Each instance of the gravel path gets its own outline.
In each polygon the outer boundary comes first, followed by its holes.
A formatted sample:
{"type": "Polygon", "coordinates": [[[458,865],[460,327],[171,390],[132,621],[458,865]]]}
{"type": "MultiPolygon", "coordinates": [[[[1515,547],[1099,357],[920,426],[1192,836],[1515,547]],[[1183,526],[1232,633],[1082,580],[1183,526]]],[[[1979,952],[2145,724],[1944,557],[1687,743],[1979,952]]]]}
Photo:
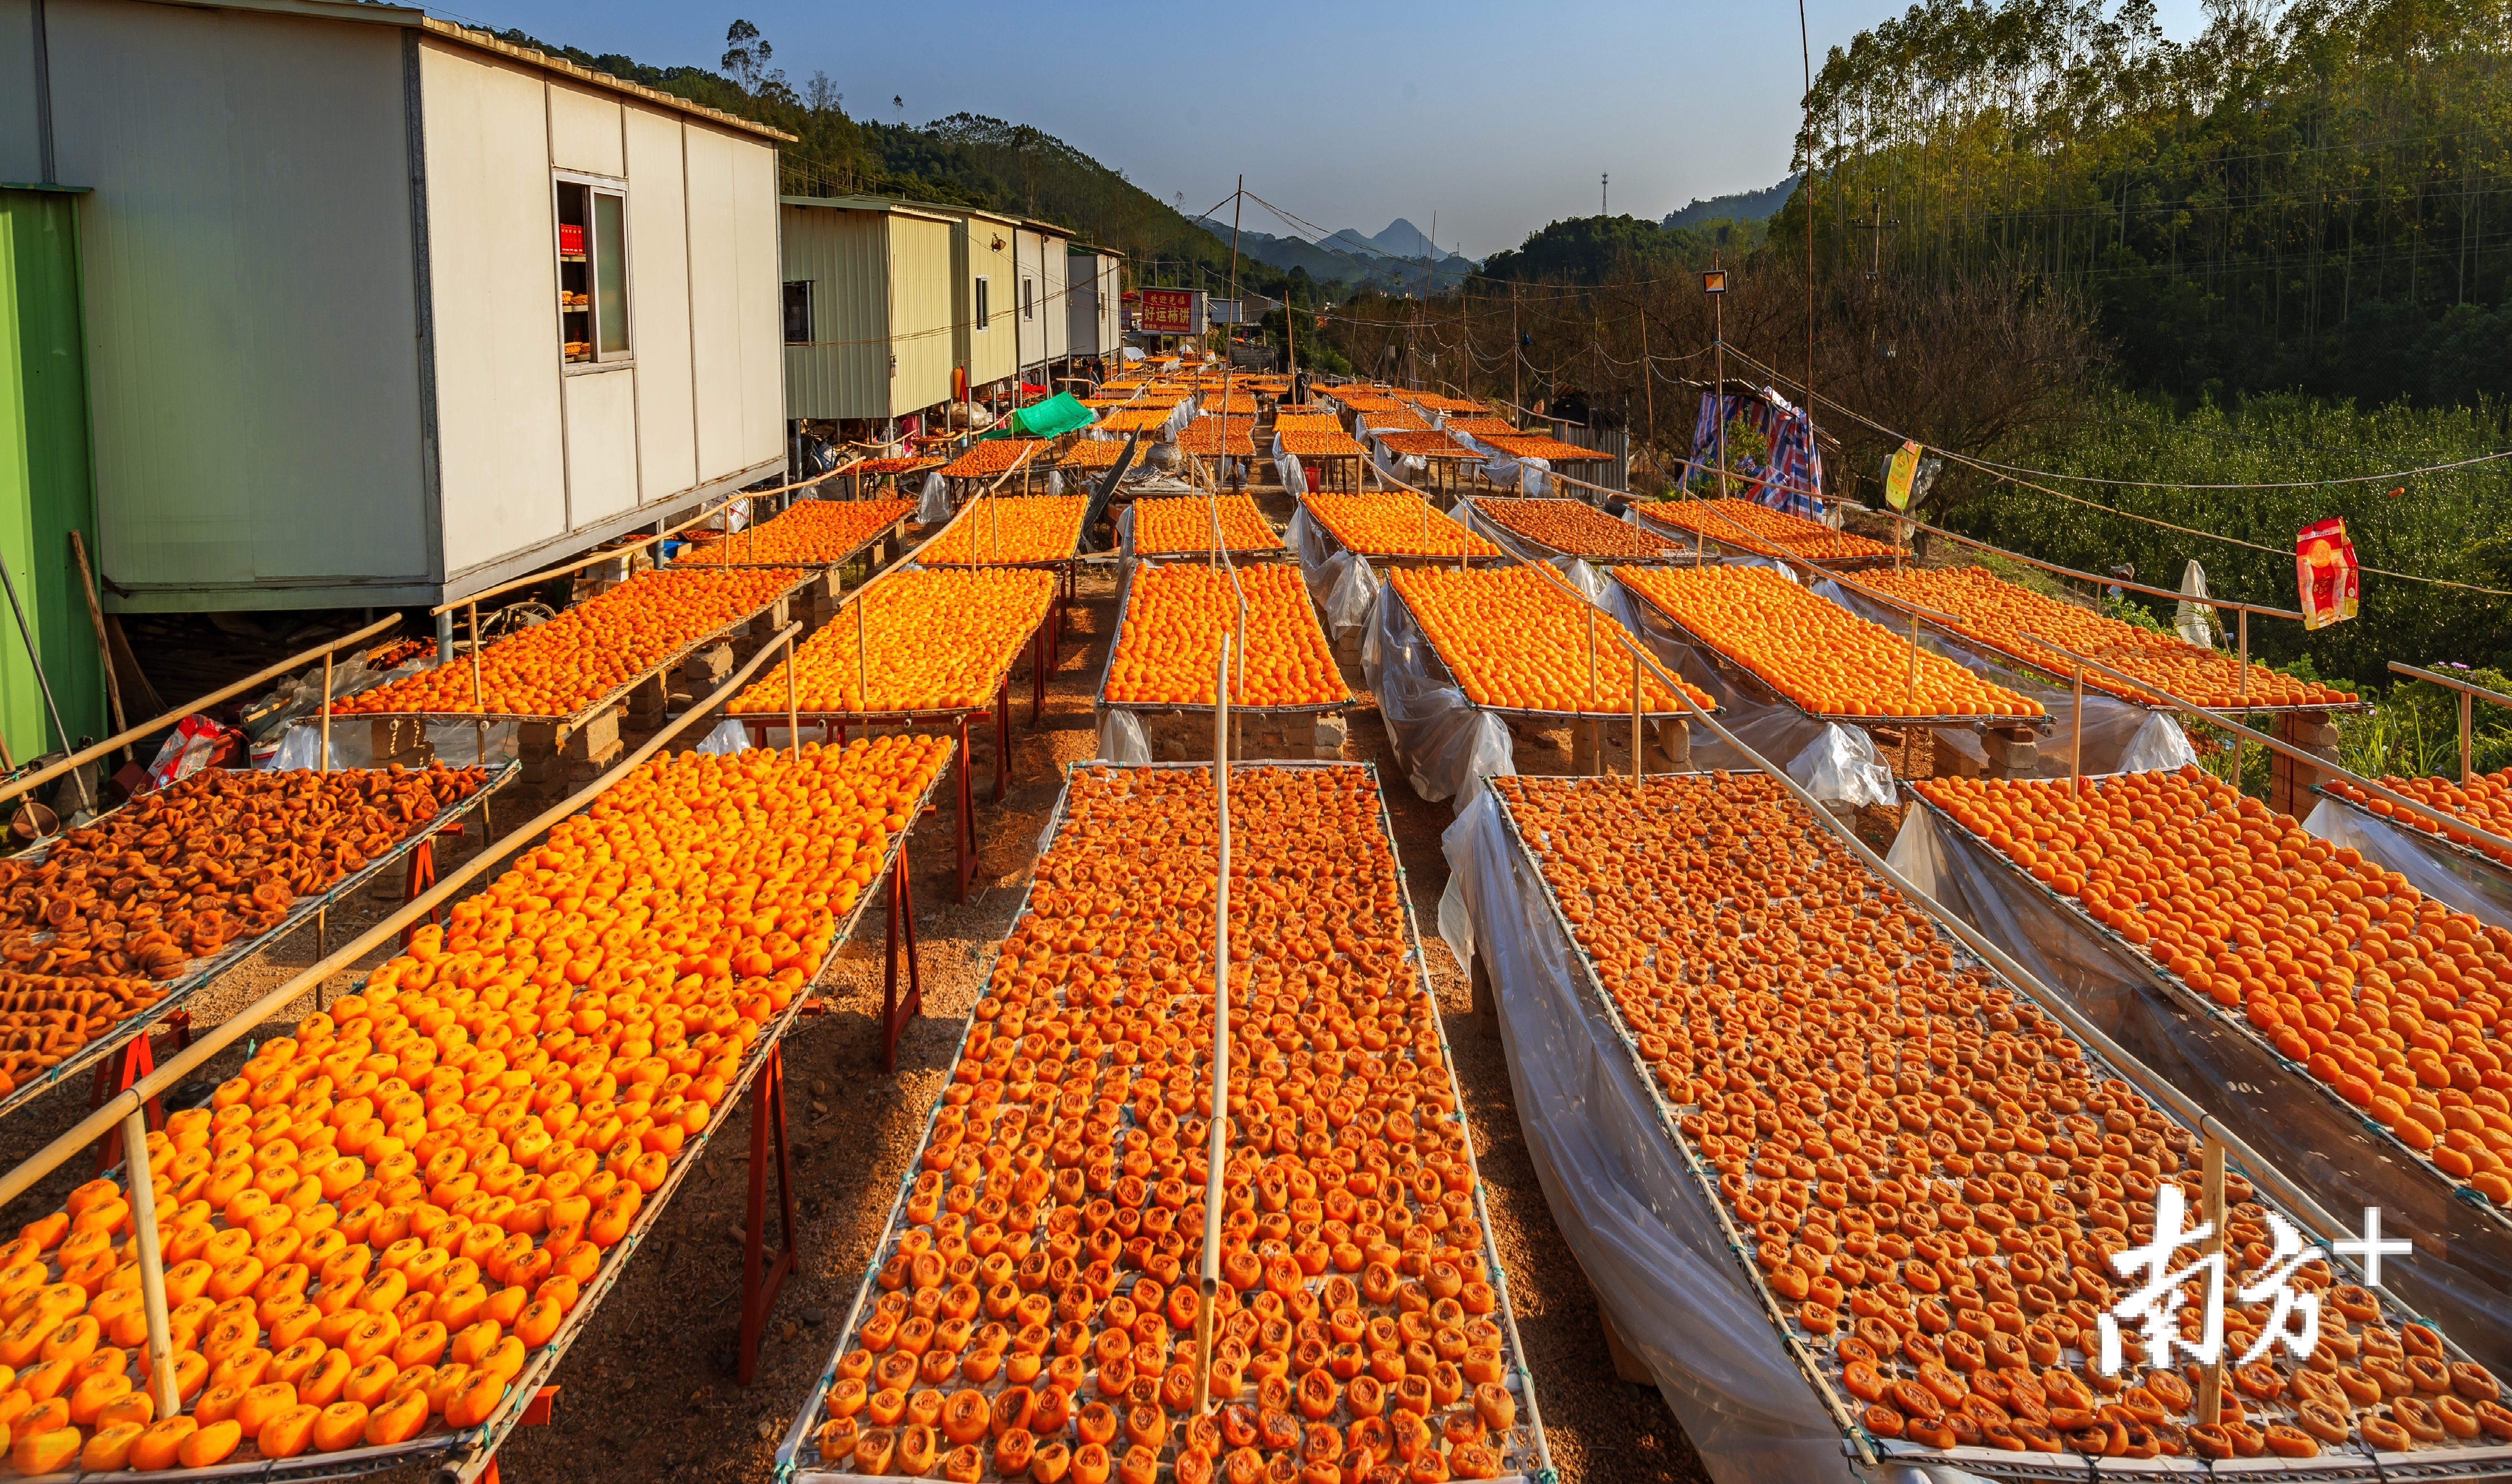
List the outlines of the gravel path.
{"type": "MultiPolygon", "coordinates": [[[[980,868],[966,905],[953,904],[950,803],[910,837],[924,1009],[900,1038],[894,1076],[879,1065],[883,941],[877,912],[824,979],[825,1013],[804,1019],[786,1044],[787,1112],[801,1226],[799,1259],[772,1313],[752,1386],[734,1381],[752,1131],[746,1107],[719,1136],[556,1372],[561,1396],[551,1426],[518,1429],[499,1455],[505,1477],[522,1481],[639,1479],[766,1481],[778,1441],[834,1344],[955,1053],[993,944],[1009,928],[1065,765],[1094,753],[1091,698],[1115,618],[1114,566],[1086,568],[1039,726],[1016,700],[1009,789],[1001,805],[990,802],[992,738],[978,744],[980,868]]],[[[1498,1245],[1559,1476],[1574,1481],[1698,1481],[1707,1476],[1657,1391],[1615,1379],[1592,1294],[1555,1228],[1526,1153],[1500,1041],[1470,1013],[1467,982],[1431,927],[1448,874],[1438,841],[1450,811],[1415,799],[1392,762],[1383,725],[1354,673],[1364,705],[1353,714],[1346,758],[1379,763],[1472,1124],[1498,1245]]],[[[233,973],[194,1009],[201,1025],[235,1011],[314,960],[309,930],[233,973]]],[[[0,1158],[22,1159],[83,1113],[85,1086],[63,1090],[0,1128],[0,1158]]],[[[91,1168],[85,1155],[0,1216],[13,1227],[51,1209],[91,1168]]],[[[1539,771],[1566,770],[1566,738],[1528,739],[1520,765],[1539,771]]],[[[333,921],[334,940],[390,910],[399,876],[380,903],[372,894],[333,921]]],[[[479,848],[478,831],[441,850],[439,868],[450,872],[479,848]]],[[[1278,525],[1290,512],[1280,489],[1253,490],[1278,525]]],[[[525,800],[499,797],[500,831],[525,819],[525,800]]],[[[226,1075],[242,1055],[232,1051],[212,1073],[226,1075]]]]}

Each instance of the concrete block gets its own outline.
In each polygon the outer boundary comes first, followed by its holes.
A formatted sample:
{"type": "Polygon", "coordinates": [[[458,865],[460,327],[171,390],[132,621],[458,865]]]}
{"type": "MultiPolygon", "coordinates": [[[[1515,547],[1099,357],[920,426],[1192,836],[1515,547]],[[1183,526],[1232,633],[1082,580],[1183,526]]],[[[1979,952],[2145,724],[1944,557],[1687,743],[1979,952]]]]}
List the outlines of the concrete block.
{"type": "Polygon", "coordinates": [[[684,680],[695,692],[710,689],[730,674],[736,666],[731,644],[720,643],[697,649],[684,661],[681,671],[684,680]]]}
{"type": "Polygon", "coordinates": [[[566,755],[571,759],[585,759],[615,751],[619,744],[620,708],[614,706],[598,711],[568,736],[565,748],[566,755]]]}
{"type": "Polygon", "coordinates": [[[553,755],[559,750],[562,740],[560,722],[544,721],[528,721],[520,723],[518,734],[519,756],[526,760],[553,755]]]}
{"type": "Polygon", "coordinates": [[[790,598],[780,598],[753,619],[749,631],[751,639],[764,642],[774,635],[792,620],[792,604],[790,598]]]}
{"type": "Polygon", "coordinates": [[[1989,730],[1982,739],[1988,762],[1989,776],[2035,776],[2039,766],[2039,748],[2036,734],[2025,729],[1989,730]]]}
{"type": "Polygon", "coordinates": [[[1688,719],[1676,718],[1652,723],[1649,750],[1644,765],[1650,772],[1678,772],[1691,770],[1691,742],[1688,719]]]}
{"type": "Polygon", "coordinates": [[[608,745],[582,756],[570,756],[566,761],[566,780],[570,783],[579,783],[595,778],[616,762],[625,753],[624,745],[614,734],[608,745]]]}
{"type": "Polygon", "coordinates": [[[628,715],[643,724],[650,724],[664,714],[668,706],[668,684],[665,677],[659,674],[647,679],[631,688],[624,704],[628,715]]]}
{"type": "Polygon", "coordinates": [[[1323,753],[1329,751],[1338,752],[1348,738],[1350,729],[1348,717],[1342,714],[1318,716],[1315,722],[1315,745],[1323,753]]]}
{"type": "Polygon", "coordinates": [[[1928,735],[1933,758],[1931,776],[1975,778],[1981,776],[1983,770],[1980,764],[1945,741],[1940,733],[1932,729],[1928,735]]]}

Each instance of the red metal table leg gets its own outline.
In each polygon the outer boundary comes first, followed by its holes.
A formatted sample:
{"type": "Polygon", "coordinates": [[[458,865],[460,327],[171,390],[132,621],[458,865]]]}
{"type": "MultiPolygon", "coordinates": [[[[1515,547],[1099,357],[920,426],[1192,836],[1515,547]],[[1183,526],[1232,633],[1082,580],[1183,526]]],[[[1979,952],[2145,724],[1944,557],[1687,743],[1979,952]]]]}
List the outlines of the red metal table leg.
{"type": "Polygon", "coordinates": [[[746,1217],[742,1305],[737,1368],[738,1383],[748,1386],[756,1374],[759,1344],[784,1280],[795,1265],[799,1226],[796,1211],[787,1136],[780,1048],[772,1048],[752,1089],[752,1142],[746,1217]],[[776,1167],[780,1215],[779,1245],[772,1259],[766,1258],[764,1228],[766,1211],[766,1186],[771,1156],[776,1167]]]}
{"type": "Polygon", "coordinates": [[[998,756],[994,784],[994,801],[1000,803],[1004,800],[1006,790],[1010,738],[1008,675],[1000,688],[995,707],[998,756]]]}
{"type": "Polygon", "coordinates": [[[1046,688],[1049,658],[1048,630],[1042,623],[1033,638],[1032,648],[1033,678],[1033,709],[1032,725],[1034,729],[1040,724],[1046,688]]]}
{"type": "MultiPolygon", "coordinates": [[[[107,1099],[127,1090],[155,1070],[154,1052],[148,1035],[141,1034],[97,1067],[91,1091],[91,1109],[100,1107],[107,1099]]],[[[98,1147],[97,1172],[101,1174],[123,1160],[123,1140],[121,1125],[118,1121],[98,1147]]],[[[146,1105],[147,1126],[152,1129],[163,1128],[164,1114],[160,1101],[152,1098],[146,1105]]]]}
{"type": "Polygon", "coordinates": [[[891,871],[887,884],[883,1053],[884,1072],[895,1073],[895,1045],[907,1023],[921,1012],[921,973],[913,918],[912,891],[907,853],[902,849],[891,871]],[[907,992],[903,1000],[898,995],[898,960],[902,937],[906,953],[907,992]]]}
{"type": "MultiPolygon", "coordinates": [[[[536,1392],[517,1421],[516,1425],[547,1425],[551,1421],[561,1387],[556,1386],[542,1386],[536,1392]]],[[[480,1477],[480,1484],[500,1484],[501,1476],[498,1461],[492,1456],[480,1477]]]]}
{"type": "MultiPolygon", "coordinates": [[[[437,876],[433,853],[433,837],[418,843],[408,858],[405,887],[405,902],[413,900],[436,883],[437,876]]],[[[402,932],[401,941],[405,953],[412,946],[420,924],[413,922],[402,932]]],[[[430,912],[428,921],[441,922],[441,912],[430,912]]]]}

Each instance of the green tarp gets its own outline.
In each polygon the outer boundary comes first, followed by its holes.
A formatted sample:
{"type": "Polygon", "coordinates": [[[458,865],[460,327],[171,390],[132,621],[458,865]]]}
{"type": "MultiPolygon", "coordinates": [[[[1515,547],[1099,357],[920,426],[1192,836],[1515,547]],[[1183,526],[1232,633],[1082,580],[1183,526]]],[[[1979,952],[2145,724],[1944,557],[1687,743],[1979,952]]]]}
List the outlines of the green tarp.
{"type": "Polygon", "coordinates": [[[1060,393],[1015,411],[1008,420],[1012,435],[1034,438],[1052,438],[1089,426],[1097,420],[1095,412],[1069,393],[1060,393]]]}

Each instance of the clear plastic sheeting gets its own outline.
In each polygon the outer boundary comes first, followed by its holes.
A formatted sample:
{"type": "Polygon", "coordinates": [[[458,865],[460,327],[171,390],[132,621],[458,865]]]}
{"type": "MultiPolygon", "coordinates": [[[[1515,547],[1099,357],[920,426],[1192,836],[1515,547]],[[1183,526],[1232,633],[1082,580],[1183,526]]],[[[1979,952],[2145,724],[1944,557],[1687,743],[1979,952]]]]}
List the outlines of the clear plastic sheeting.
{"type": "MultiPolygon", "coordinates": [[[[512,719],[484,722],[429,719],[421,723],[434,762],[449,766],[498,766],[518,759],[520,722],[512,719]]],[[[393,762],[412,762],[407,751],[379,761],[373,747],[377,726],[407,727],[407,721],[385,724],[364,716],[334,717],[331,728],[329,767],[359,768],[385,766],[393,762]]],[[[300,719],[293,724],[268,764],[275,770],[323,767],[320,722],[300,719]]]]}
{"type": "Polygon", "coordinates": [[[1473,705],[1460,687],[1444,677],[1429,641],[1392,586],[1383,586],[1374,605],[1362,651],[1363,676],[1374,692],[1394,754],[1416,794],[1430,803],[1454,799],[1460,810],[1486,793],[1484,777],[1514,774],[1512,738],[1505,722],[1473,705]]]}
{"type": "Polygon", "coordinates": [[[1148,735],[1141,720],[1134,712],[1120,709],[1108,709],[1101,712],[1097,729],[1095,762],[1126,765],[1147,764],[1152,762],[1148,735]]]}
{"type": "Polygon", "coordinates": [[[1521,494],[1531,497],[1548,497],[1550,486],[1550,464],[1541,457],[1517,458],[1471,435],[1458,435],[1469,449],[1484,457],[1480,469],[1483,477],[1493,483],[1505,487],[1514,487],[1521,494]]]}
{"type": "Polygon", "coordinates": [[[736,755],[752,746],[749,729],[743,722],[728,717],[718,722],[692,749],[696,752],[720,756],[736,755]]]}
{"type": "Polygon", "coordinates": [[[1296,455],[1279,452],[1279,442],[1277,437],[1276,446],[1277,451],[1274,461],[1279,479],[1283,488],[1295,492],[1306,488],[1305,471],[1296,455]]]}
{"type": "MultiPolygon", "coordinates": [[[[1446,832],[1442,843],[1452,874],[1437,916],[1441,934],[1467,965],[1479,954],[1492,994],[1527,1150],[1556,1225],[1625,1346],[1645,1363],[1715,1484],[1809,1484],[1852,1473],[1839,1425],[1786,1354],[1699,1188],[1686,1168],[1630,1056],[1618,1043],[1533,873],[1506,832],[1498,801],[1485,789],[1446,832]]],[[[1954,1470],[1887,1465],[1857,1475],[1890,1484],[1953,1484],[1973,1477],[1954,1470]]]]}
{"type": "MultiPolygon", "coordinates": [[[[1636,599],[1621,583],[1607,580],[1600,601],[1609,613],[1642,641],[1663,665],[1715,698],[1720,722],[1762,758],[1789,760],[1783,765],[1787,774],[1836,813],[1896,801],[1890,765],[1864,730],[1814,718],[1781,697],[1750,673],[1725,664],[1680,634],[1654,606],[1636,599]]],[[[1753,769],[1756,764],[1705,730],[1692,738],[1692,761],[1700,768],[1753,769]]]]}
{"type": "Polygon", "coordinates": [[[1321,614],[1331,639],[1339,642],[1352,633],[1364,631],[1370,625],[1372,609],[1382,581],[1360,557],[1343,548],[1309,518],[1304,505],[1295,512],[1285,531],[1285,543],[1295,552],[1301,565],[1304,582],[1321,614]]]}
{"type": "Polygon", "coordinates": [[[953,513],[947,481],[938,469],[927,474],[921,492],[916,519],[920,525],[934,525],[949,521],[953,513]]]}
{"type": "Polygon", "coordinates": [[[2445,842],[2337,800],[2323,796],[2303,823],[2304,831],[2336,846],[2351,847],[2377,866],[2398,873],[2424,895],[2495,926],[2512,927],[2512,879],[2486,865],[2460,855],[2445,842]]]}
{"type": "Polygon", "coordinates": [[[2074,919],[1983,842],[1945,823],[1924,803],[1912,804],[1887,861],[1940,904],[1985,934],[2052,991],[2063,994],[2095,1024],[2159,1079],[2178,1088],[2353,1230],[2367,1207],[2380,1207],[2385,1234],[2414,1240],[2414,1253],[2384,1264],[2384,1288],[2434,1320],[2479,1360],[2500,1372],[2512,1360],[2512,1230],[2454,1189],[2439,1172],[2409,1162],[2375,1124],[2309,1084],[2309,1073],[2178,996],[2133,951],[2074,919]]]}
{"type": "MultiPolygon", "coordinates": [[[[2087,774],[2168,769],[2198,762],[2195,751],[2171,716],[2087,686],[2083,699],[2084,746],[2080,769],[2087,774]]],[[[1931,626],[1920,625],[1920,645],[2008,689],[2037,701],[2055,726],[2039,744],[2044,771],[2066,772],[2076,718],[2073,685],[2054,681],[1983,646],[1971,645],[1931,626]]],[[[1859,616],[1902,635],[1909,631],[1908,615],[1825,577],[1812,583],[1809,590],[1859,616]]],[[[1976,762],[1985,760],[1975,739],[1955,744],[1976,762]]]]}

